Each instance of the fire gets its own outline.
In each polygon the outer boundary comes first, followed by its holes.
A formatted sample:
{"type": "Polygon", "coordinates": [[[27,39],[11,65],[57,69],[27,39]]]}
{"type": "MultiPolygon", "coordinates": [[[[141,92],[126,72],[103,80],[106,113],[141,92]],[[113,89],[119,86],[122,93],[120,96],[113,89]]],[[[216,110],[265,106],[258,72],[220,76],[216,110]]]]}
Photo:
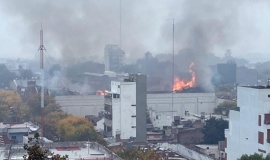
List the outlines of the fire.
{"type": "Polygon", "coordinates": [[[193,69],[194,69],[194,63],[192,62],[189,67],[189,71],[192,77],[190,81],[182,80],[181,78],[177,77],[174,78],[173,91],[179,90],[183,90],[186,87],[191,87],[195,86],[195,81],[196,77],[195,73],[193,69]]]}
{"type": "Polygon", "coordinates": [[[105,91],[99,90],[97,90],[96,93],[96,95],[99,95],[104,96],[108,94],[108,90],[103,90],[105,91]]]}

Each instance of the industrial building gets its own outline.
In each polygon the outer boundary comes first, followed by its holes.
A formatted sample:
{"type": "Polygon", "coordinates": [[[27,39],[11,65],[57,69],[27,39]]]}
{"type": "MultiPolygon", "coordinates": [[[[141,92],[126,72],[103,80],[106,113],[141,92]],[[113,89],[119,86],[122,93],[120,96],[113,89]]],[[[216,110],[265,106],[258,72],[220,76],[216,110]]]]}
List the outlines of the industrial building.
{"type": "Polygon", "coordinates": [[[121,141],[130,140],[140,142],[146,142],[146,104],[147,106],[146,99],[146,79],[147,79],[145,75],[137,74],[130,74],[128,78],[121,82],[117,82],[113,81],[111,83],[111,91],[105,97],[105,104],[104,108],[105,112],[104,131],[107,137],[113,136],[116,140],[123,140],[121,141]]]}
{"type": "Polygon", "coordinates": [[[124,62],[125,53],[124,52],[118,45],[106,45],[104,49],[104,57],[105,71],[108,71],[119,72],[120,68],[123,66],[124,62]]]}
{"type": "Polygon", "coordinates": [[[270,93],[270,89],[268,85],[267,87],[261,86],[255,87],[238,87],[237,91],[237,95],[238,99],[237,102],[237,106],[240,107],[240,111],[235,111],[231,110],[229,116],[229,129],[226,129],[225,132],[226,149],[225,150],[227,159],[232,160],[240,158],[244,154],[253,154],[255,153],[262,154],[265,156],[270,153],[270,93]]]}

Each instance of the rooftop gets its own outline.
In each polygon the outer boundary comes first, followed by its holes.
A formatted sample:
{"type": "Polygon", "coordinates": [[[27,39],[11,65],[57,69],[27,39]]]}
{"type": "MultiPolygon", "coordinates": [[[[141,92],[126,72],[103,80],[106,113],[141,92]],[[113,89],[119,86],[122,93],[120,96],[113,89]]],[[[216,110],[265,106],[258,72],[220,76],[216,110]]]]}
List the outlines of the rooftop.
{"type": "MultiPolygon", "coordinates": [[[[57,143],[45,143],[43,147],[48,149],[55,154],[58,154],[62,156],[67,155],[68,155],[69,160],[83,159],[92,160],[102,159],[103,160],[121,160],[120,158],[116,156],[116,155],[106,148],[99,144],[94,142],[59,142],[57,143]]],[[[23,149],[23,145],[12,145],[10,153],[11,153],[9,158],[14,160],[22,160],[23,154],[24,156],[27,152],[23,149]]],[[[0,147],[0,151],[1,151],[0,155],[0,159],[8,158],[8,156],[7,158],[9,152],[8,147],[0,147]]]]}
{"type": "Polygon", "coordinates": [[[270,86],[268,85],[266,86],[241,86],[244,87],[248,88],[261,89],[270,89],[270,86]]]}

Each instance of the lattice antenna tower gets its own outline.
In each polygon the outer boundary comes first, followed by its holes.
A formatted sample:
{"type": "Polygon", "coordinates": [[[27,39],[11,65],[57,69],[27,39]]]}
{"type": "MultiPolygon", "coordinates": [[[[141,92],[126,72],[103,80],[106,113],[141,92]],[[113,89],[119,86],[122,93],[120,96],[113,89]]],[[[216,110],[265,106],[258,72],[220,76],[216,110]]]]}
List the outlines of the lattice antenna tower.
{"type": "MultiPolygon", "coordinates": [[[[46,49],[43,44],[43,33],[42,24],[41,22],[40,38],[40,45],[38,50],[40,51],[40,63],[41,79],[41,109],[45,108],[44,107],[44,91],[45,93],[44,88],[44,50],[46,50],[46,49]]],[[[44,129],[43,131],[44,127],[43,129],[44,120],[43,111],[42,113],[42,136],[45,136],[43,135],[44,129]]]]}

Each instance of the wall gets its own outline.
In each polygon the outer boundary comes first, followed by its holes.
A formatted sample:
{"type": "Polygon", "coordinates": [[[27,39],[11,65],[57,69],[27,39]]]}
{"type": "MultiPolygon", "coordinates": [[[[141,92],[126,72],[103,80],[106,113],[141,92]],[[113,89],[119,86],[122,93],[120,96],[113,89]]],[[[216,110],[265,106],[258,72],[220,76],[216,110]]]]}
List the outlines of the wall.
{"type": "Polygon", "coordinates": [[[174,96],[173,101],[173,108],[172,105],[172,93],[162,93],[160,94],[148,94],[147,97],[147,107],[157,111],[176,111],[176,114],[180,116],[184,116],[185,115],[185,111],[189,111],[189,113],[201,114],[201,112],[205,112],[207,114],[213,113],[214,108],[217,106],[216,100],[215,93],[174,93],[173,96],[174,96]]]}
{"type": "Polygon", "coordinates": [[[175,152],[179,153],[181,155],[191,159],[198,160],[214,160],[214,159],[210,157],[199,153],[193,150],[189,149],[186,147],[180,144],[175,144],[163,143],[159,143],[158,146],[159,146],[166,149],[170,149],[174,151],[175,152]]]}
{"type": "Polygon", "coordinates": [[[132,116],[136,116],[136,83],[134,82],[121,82],[120,88],[121,92],[120,96],[121,106],[121,112],[120,110],[121,118],[121,122],[120,126],[121,130],[121,139],[130,139],[130,137],[136,137],[136,117],[132,117],[132,116]]]}
{"type": "Polygon", "coordinates": [[[154,127],[159,127],[157,128],[163,129],[163,126],[171,126],[172,123],[174,119],[173,120],[174,114],[175,113],[168,111],[157,111],[150,109],[149,112],[150,118],[152,123],[154,127]]]}
{"type": "Polygon", "coordinates": [[[139,142],[145,142],[146,140],[146,127],[147,129],[146,122],[146,117],[147,99],[146,89],[147,87],[147,79],[146,75],[136,75],[136,117],[137,115],[136,120],[136,141],[139,142]]]}
{"type": "Polygon", "coordinates": [[[98,112],[104,109],[104,98],[103,96],[95,95],[89,95],[85,96],[77,95],[74,95],[70,96],[57,96],[55,97],[56,103],[57,103],[61,106],[62,110],[70,114],[72,114],[78,116],[93,115],[98,116],[98,112]]]}

